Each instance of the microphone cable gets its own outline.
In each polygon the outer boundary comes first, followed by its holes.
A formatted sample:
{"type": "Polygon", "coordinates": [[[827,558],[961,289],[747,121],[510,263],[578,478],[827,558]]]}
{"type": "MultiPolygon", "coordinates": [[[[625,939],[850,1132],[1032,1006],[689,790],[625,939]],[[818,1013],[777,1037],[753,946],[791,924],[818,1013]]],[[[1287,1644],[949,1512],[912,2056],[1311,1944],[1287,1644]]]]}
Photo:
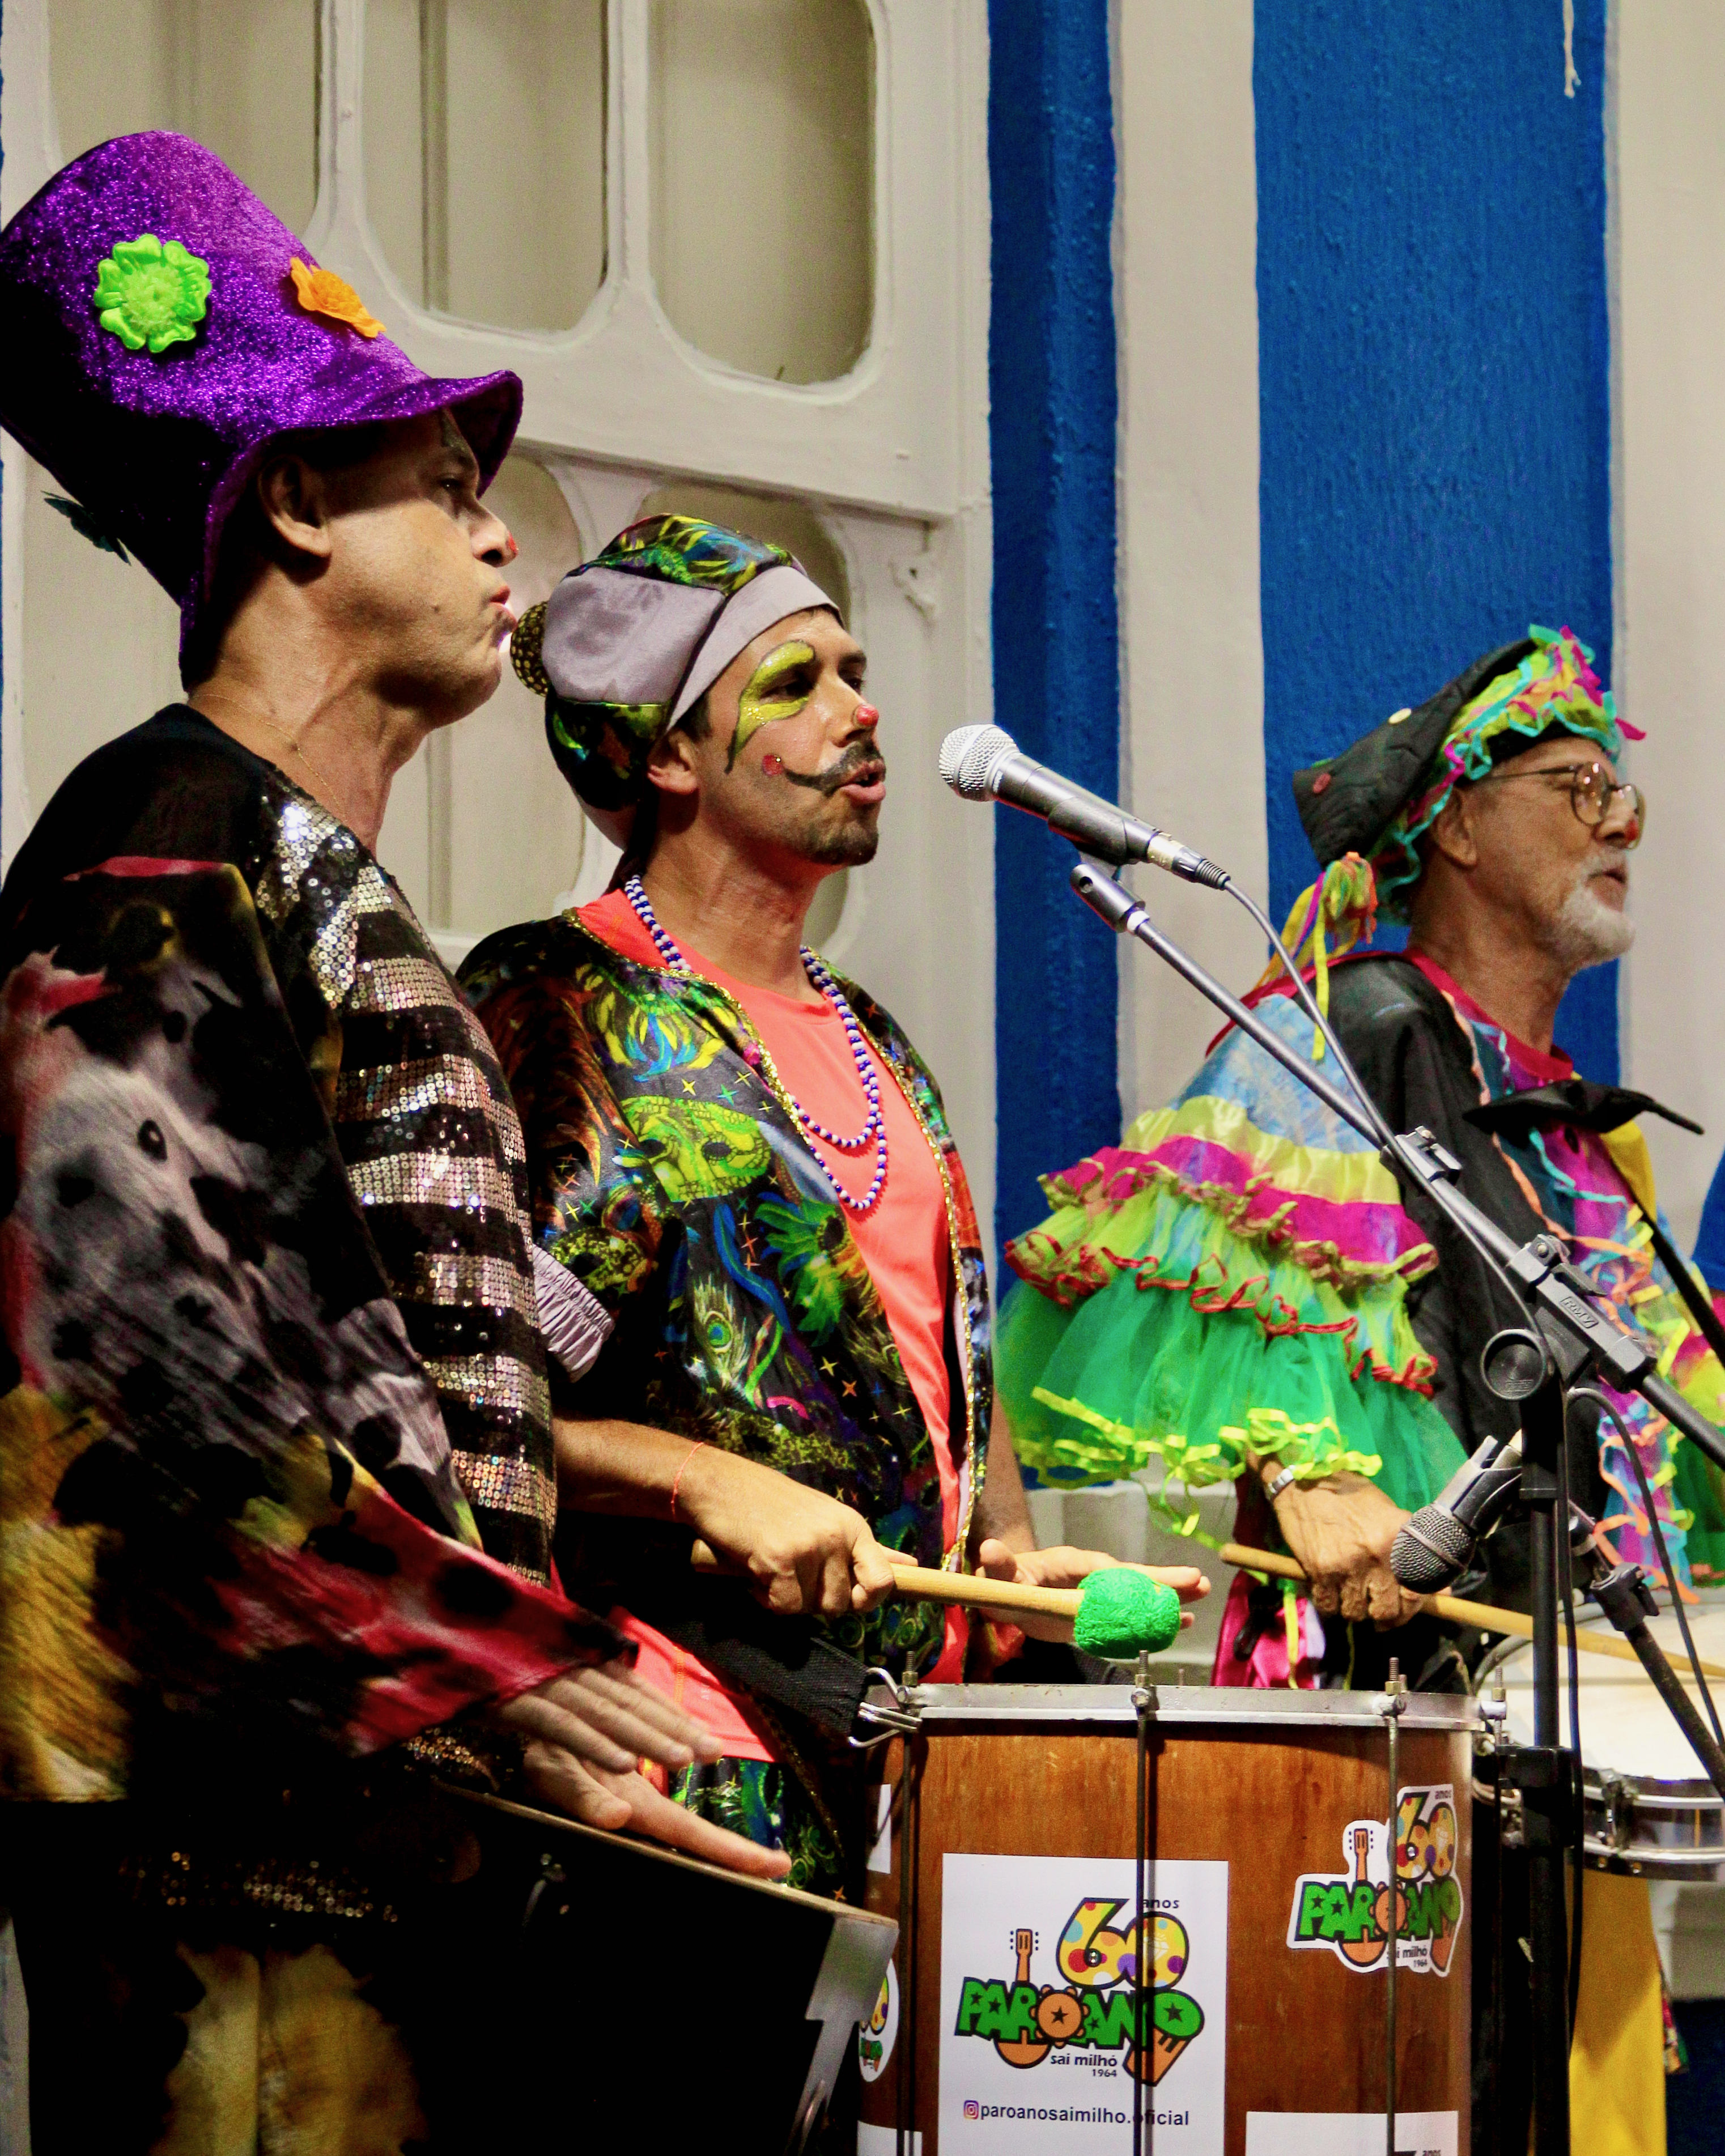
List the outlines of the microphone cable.
{"type": "Polygon", "coordinates": [[[1287,972],[1294,995],[1332,1055],[1346,1081],[1365,1110],[1383,1144],[1387,1146],[1394,1137],[1387,1120],[1364,1086],[1308,983],[1301,977],[1291,956],[1264,908],[1230,876],[1220,886],[1248,912],[1287,972]]]}
{"type": "Polygon", "coordinates": [[[1559,1589],[1565,1630],[1570,1732],[1573,1878],[1567,1993],[1569,2047],[1573,2052],[1577,2023],[1584,1938],[1585,1848],[1584,1774],[1582,1758],[1579,1711],[1579,1653],[1577,1631],[1568,1448],[1568,1413],[1574,1394],[1563,1395],[1563,1424],[1558,1457],[1558,1517],[1562,1524],[1558,1553],[1559,1589]]]}
{"type": "Polygon", "coordinates": [[[1636,1448],[1618,1410],[1602,1390],[1594,1385],[1575,1387],[1568,1396],[1570,1400],[1589,1399],[1609,1416],[1630,1459],[1645,1507],[1655,1545],[1695,1681],[1699,1690],[1717,1739],[1725,1746],[1725,1735],[1697,1650],[1662,1532],[1649,1481],[1636,1448]]]}

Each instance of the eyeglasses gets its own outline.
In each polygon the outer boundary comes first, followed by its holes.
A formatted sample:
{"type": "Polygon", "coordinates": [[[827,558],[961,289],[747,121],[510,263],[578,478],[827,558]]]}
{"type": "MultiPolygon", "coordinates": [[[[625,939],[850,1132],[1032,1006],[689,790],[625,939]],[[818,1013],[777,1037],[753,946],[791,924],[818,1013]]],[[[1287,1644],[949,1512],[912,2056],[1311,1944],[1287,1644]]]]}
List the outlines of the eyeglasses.
{"type": "Polygon", "coordinates": [[[1625,844],[1630,850],[1638,845],[1645,829],[1646,807],[1641,791],[1632,783],[1615,782],[1604,764],[1596,761],[1587,763],[1494,773],[1476,783],[1482,785],[1500,783],[1518,779],[1568,779],[1572,811],[1584,824],[1594,829],[1604,824],[1618,797],[1624,797],[1631,820],[1625,844]]]}

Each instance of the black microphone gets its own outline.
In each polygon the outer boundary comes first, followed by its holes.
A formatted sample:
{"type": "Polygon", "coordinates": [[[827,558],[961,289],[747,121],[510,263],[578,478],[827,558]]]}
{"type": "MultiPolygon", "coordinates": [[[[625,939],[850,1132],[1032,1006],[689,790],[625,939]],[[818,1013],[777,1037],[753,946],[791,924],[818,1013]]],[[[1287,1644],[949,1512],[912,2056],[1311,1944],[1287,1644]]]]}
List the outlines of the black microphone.
{"type": "Polygon", "coordinates": [[[1427,1594],[1445,1589],[1466,1568],[1477,1542],[1494,1527],[1518,1491],[1522,1462],[1521,1433],[1506,1441],[1489,1437],[1457,1471],[1436,1499],[1415,1512],[1397,1532],[1391,1551],[1390,1570],[1399,1584],[1411,1591],[1427,1594]]]}
{"type": "Polygon", "coordinates": [[[1041,818],[1086,854],[1116,865],[1142,860],[1212,889],[1227,888],[1227,873],[1167,833],[1129,817],[1124,812],[1020,752],[1010,735],[993,726],[973,725],[952,731],[942,743],[939,761],[942,779],[967,799],[1001,801],[1041,818]]]}

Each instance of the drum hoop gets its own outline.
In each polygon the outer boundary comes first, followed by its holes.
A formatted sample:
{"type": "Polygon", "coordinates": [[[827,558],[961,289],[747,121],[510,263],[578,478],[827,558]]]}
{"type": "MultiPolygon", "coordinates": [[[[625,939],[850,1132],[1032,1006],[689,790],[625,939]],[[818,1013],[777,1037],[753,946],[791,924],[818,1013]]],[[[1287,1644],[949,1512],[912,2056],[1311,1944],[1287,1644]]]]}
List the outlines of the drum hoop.
{"type": "MultiPolygon", "coordinates": [[[[1615,1781],[1633,1790],[1638,1804],[1649,1810],[1667,1810],[1688,1814],[1725,1810],[1715,1786],[1703,1774],[1664,1777],[1642,1774],[1600,1759],[1596,1752],[1590,1754],[1588,1719],[1589,1685],[1609,1682],[1609,1673],[1584,1664],[1582,1675],[1582,1768],[1584,1790],[1603,1803],[1607,1781],[1615,1781]]],[[[1517,1686],[1525,1716],[1532,1690],[1524,1673],[1531,1668],[1532,1643],[1518,1640],[1500,1644],[1509,1650],[1493,1660],[1488,1674],[1495,1676],[1515,1670],[1522,1677],[1517,1686]]],[[[1583,1617],[1578,1630],[1610,1635],[1610,1628],[1602,1620],[1583,1617]]],[[[1646,1701],[1658,1710],[1655,1723],[1662,1726],[1666,1712],[1650,1683],[1645,1692],[1646,1701]]],[[[1691,1675],[1684,1661],[1673,1653],[1672,1667],[1687,1686],[1691,1675]]],[[[1617,1678],[1640,1676],[1635,1665],[1625,1663],[1614,1667],[1617,1678]]],[[[1567,1676],[1559,1672],[1563,1686],[1563,1724],[1567,1744],[1568,1716],[1567,1676]]],[[[1486,1673],[1484,1669],[1476,1673],[1476,1698],[1482,1691],[1486,1673]]],[[[1719,1589],[1708,1590],[1712,1607],[1725,1599],[1719,1589]]]]}
{"type": "MultiPolygon", "coordinates": [[[[923,1732],[930,1736],[956,1733],[958,1729],[1026,1725],[1135,1733],[1137,1720],[1130,1684],[1117,1686],[983,1684],[918,1686],[923,1732]]],[[[1162,1684],[1155,1686],[1152,1716],[1156,1723],[1223,1731],[1298,1727],[1312,1734],[1324,1729],[1382,1731],[1382,1720],[1370,1705],[1376,1694],[1366,1691],[1268,1690],[1162,1684]]],[[[1404,1734],[1472,1734],[1481,1726],[1477,1705],[1466,1695],[1410,1693],[1406,1695],[1404,1734]]]]}
{"type": "Polygon", "coordinates": [[[1608,1781],[1620,1784],[1633,1791],[1639,1807],[1645,1810],[1692,1815],[1698,1812],[1720,1813],[1725,1807],[1712,1783],[1704,1779],[1664,1779],[1639,1775],[1583,1758],[1583,1789],[1603,1802],[1608,1781]]]}

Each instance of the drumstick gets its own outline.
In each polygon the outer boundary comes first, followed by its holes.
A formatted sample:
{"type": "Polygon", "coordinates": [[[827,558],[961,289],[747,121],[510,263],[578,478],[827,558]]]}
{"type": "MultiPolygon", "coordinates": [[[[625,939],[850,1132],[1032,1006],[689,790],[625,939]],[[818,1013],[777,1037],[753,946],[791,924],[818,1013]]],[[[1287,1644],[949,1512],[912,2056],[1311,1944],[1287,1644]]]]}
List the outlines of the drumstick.
{"type": "MultiPolygon", "coordinates": [[[[1135,1567],[1111,1567],[1092,1573],[1078,1589],[1059,1589],[922,1568],[901,1552],[882,1550],[895,1570],[895,1593],[907,1599],[1055,1616],[1075,1623],[1077,1645],[1111,1660],[1129,1656],[1142,1646],[1156,1651],[1168,1645],[1180,1629],[1178,1602],[1172,1589],[1135,1567]]],[[[691,1563],[695,1569],[712,1572],[725,1569],[709,1545],[697,1538],[691,1547],[691,1563]]]]}
{"type": "MultiPolygon", "coordinates": [[[[1530,1640],[1533,1636],[1532,1619],[1520,1613],[1437,1592],[1420,1598],[1422,1605],[1438,1616],[1459,1624],[1530,1640]]],[[[1296,1561],[1289,1557],[1228,1542],[1219,1551],[1223,1561],[1239,1568],[1271,1573],[1304,1584],[1307,1576],[1296,1561]]],[[[1577,1628],[1573,1636],[1579,1650],[1640,1664],[1630,1642],[1615,1635],[1589,1633],[1577,1628]]],[[[1708,1677],[1725,1677],[1725,1668],[1703,1660],[1700,1667],[1708,1677]]]]}
{"type": "MultiPolygon", "coordinates": [[[[962,1605],[1022,1610],[1076,1620],[1081,1597],[1079,1590],[1051,1589],[972,1577],[960,1573],[918,1568],[914,1560],[894,1552],[883,1551],[897,1573],[897,1592],[909,1599],[950,1603],[962,1605]]],[[[707,1543],[697,1539],[691,1548],[691,1563],[697,1570],[716,1572],[725,1569],[707,1543]]]]}

